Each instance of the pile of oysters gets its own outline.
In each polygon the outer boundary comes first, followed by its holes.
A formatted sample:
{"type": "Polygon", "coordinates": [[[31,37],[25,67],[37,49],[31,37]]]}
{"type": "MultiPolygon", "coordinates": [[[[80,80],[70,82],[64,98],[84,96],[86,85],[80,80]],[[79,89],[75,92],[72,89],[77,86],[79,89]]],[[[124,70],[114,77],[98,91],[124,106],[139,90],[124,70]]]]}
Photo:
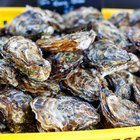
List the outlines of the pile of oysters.
{"type": "Polygon", "coordinates": [[[53,11],[45,10],[28,6],[25,12],[14,18],[11,22],[0,29],[0,133],[45,132],[85,130],[135,126],[140,126],[140,10],[136,10],[131,13],[121,12],[113,15],[107,20],[104,19],[100,11],[92,7],[82,7],[63,15],[61,15],[53,11]]]}

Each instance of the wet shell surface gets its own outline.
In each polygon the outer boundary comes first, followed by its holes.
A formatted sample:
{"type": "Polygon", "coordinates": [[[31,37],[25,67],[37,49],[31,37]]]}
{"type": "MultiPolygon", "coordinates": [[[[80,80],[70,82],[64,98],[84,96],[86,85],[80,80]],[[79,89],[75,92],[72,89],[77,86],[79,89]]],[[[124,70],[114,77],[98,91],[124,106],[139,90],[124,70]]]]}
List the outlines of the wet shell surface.
{"type": "Polygon", "coordinates": [[[41,39],[37,41],[37,44],[42,48],[47,51],[52,52],[67,52],[71,51],[70,52],[78,50],[84,50],[88,48],[89,48],[90,45],[94,42],[95,38],[96,35],[94,31],[89,31],[91,32],[80,32],[64,35],[62,37],[58,37],[46,39],[41,39]]]}
{"type": "Polygon", "coordinates": [[[90,101],[98,100],[100,96],[100,92],[102,87],[102,84],[99,78],[94,76],[92,76],[92,75],[89,71],[82,69],[78,68],[76,69],[70,73],[66,79],[64,81],[64,86],[71,91],[73,95],[80,97],[86,100],[92,102],[90,101]]]}
{"type": "Polygon", "coordinates": [[[36,45],[35,43],[28,39],[23,38],[25,37],[19,36],[15,36],[11,38],[10,38],[3,48],[2,52],[4,56],[4,57],[9,59],[14,63],[16,68],[21,71],[21,73],[25,74],[26,75],[31,79],[38,81],[43,81],[47,80],[50,74],[51,70],[51,66],[49,62],[47,60],[43,59],[42,54],[40,50],[36,45]]]}
{"type": "Polygon", "coordinates": [[[42,129],[43,130],[48,132],[49,131],[62,131],[77,130],[92,129],[100,120],[99,114],[96,111],[91,105],[87,103],[71,97],[67,97],[63,96],[64,97],[57,98],[53,98],[39,97],[34,100],[31,104],[32,109],[36,116],[36,118],[40,125],[42,129]]]}

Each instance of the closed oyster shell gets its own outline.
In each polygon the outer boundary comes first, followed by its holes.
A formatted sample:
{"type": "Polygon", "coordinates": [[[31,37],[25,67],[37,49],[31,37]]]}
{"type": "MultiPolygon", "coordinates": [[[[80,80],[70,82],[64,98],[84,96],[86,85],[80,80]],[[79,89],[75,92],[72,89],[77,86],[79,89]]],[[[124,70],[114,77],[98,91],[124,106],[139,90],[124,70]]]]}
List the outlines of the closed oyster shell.
{"type": "Polygon", "coordinates": [[[12,20],[12,21],[8,26],[7,28],[8,32],[9,33],[13,35],[20,35],[31,38],[34,36],[39,35],[44,32],[49,34],[53,34],[54,30],[60,30],[64,28],[63,24],[63,20],[59,14],[48,10],[42,10],[38,8],[33,8],[28,6],[26,11],[21,14],[12,20]],[[50,29],[51,27],[51,31],[50,29]]]}
{"type": "Polygon", "coordinates": [[[102,77],[109,74],[122,69],[127,69],[128,67],[128,62],[130,65],[133,64],[133,61],[131,61],[130,55],[124,50],[118,48],[112,41],[106,40],[101,40],[94,43],[93,46],[90,46],[89,51],[87,53],[87,59],[88,57],[87,63],[89,63],[98,69],[101,73],[102,77]]]}
{"type": "Polygon", "coordinates": [[[128,38],[130,42],[131,43],[133,44],[129,47],[131,47],[130,50],[131,51],[133,52],[140,51],[140,29],[137,27],[131,27],[127,28],[127,27],[123,29],[122,29],[128,38]]]}
{"type": "Polygon", "coordinates": [[[31,104],[32,109],[36,116],[37,121],[40,123],[41,129],[38,130],[42,131],[43,130],[48,132],[49,131],[62,131],[79,130],[92,129],[100,120],[99,114],[96,111],[91,105],[86,102],[70,97],[63,96],[58,98],[53,98],[39,97],[35,99],[34,100],[31,104]]]}
{"type": "Polygon", "coordinates": [[[131,97],[132,91],[131,89],[134,81],[133,75],[130,73],[126,71],[118,71],[120,72],[116,72],[106,76],[105,79],[106,79],[108,83],[108,87],[115,93],[115,95],[119,96],[123,99],[128,99],[128,101],[131,97]]]}
{"type": "Polygon", "coordinates": [[[57,83],[53,80],[49,80],[42,82],[38,82],[33,80],[27,79],[29,78],[21,77],[19,76],[17,79],[19,83],[18,88],[23,90],[24,91],[30,92],[33,93],[39,93],[37,94],[48,92],[52,95],[54,95],[58,94],[58,93],[60,89],[58,83],[57,83]]]}
{"type": "Polygon", "coordinates": [[[54,52],[66,52],[80,50],[84,50],[86,49],[94,42],[95,38],[96,35],[94,31],[91,30],[90,32],[78,32],[70,34],[64,35],[60,37],[51,38],[47,39],[39,39],[37,42],[37,43],[40,47],[41,48],[45,50],[45,51],[54,52]]]}
{"type": "Polygon", "coordinates": [[[16,72],[14,68],[13,68],[11,64],[4,59],[0,59],[0,84],[9,84],[16,87],[18,84],[17,80],[16,79],[16,72]]]}
{"type": "Polygon", "coordinates": [[[52,69],[50,77],[51,78],[58,79],[56,80],[60,81],[65,78],[66,78],[66,77],[70,72],[72,70],[76,67],[81,64],[83,60],[83,56],[81,52],[78,51],[74,52],[60,52],[53,54],[52,53],[48,59],[48,61],[49,59],[52,65],[52,69]]]}
{"type": "Polygon", "coordinates": [[[130,21],[129,22],[130,26],[135,26],[140,27],[140,9],[138,9],[136,10],[130,14],[130,21]]]}
{"type": "Polygon", "coordinates": [[[93,21],[91,28],[92,26],[92,29],[96,32],[98,37],[100,38],[98,39],[105,39],[110,40],[115,43],[116,46],[120,48],[126,48],[128,44],[126,36],[122,33],[124,32],[122,32],[110,22],[106,20],[100,20],[102,21],[94,22],[93,21]]]}
{"type": "Polygon", "coordinates": [[[102,86],[102,84],[99,78],[94,76],[92,76],[92,74],[87,70],[82,69],[78,68],[74,70],[73,70],[64,81],[63,83],[66,88],[71,91],[73,95],[77,96],[91,102],[92,101],[97,100],[99,99],[102,86]]]}
{"type": "Polygon", "coordinates": [[[80,8],[70,12],[67,14],[63,15],[64,21],[65,27],[66,25],[66,30],[74,29],[79,27],[80,26],[85,25],[92,21],[97,20],[103,19],[103,17],[100,11],[99,12],[96,8],[90,7],[82,7],[80,8]]]}
{"type": "Polygon", "coordinates": [[[23,132],[27,132],[34,131],[33,123],[34,119],[33,118],[34,116],[31,111],[30,106],[30,102],[32,101],[32,97],[29,95],[23,93],[23,92],[15,90],[11,90],[7,95],[0,95],[0,112],[2,112],[3,116],[6,121],[6,123],[11,132],[16,132],[14,133],[23,132]],[[30,129],[31,128],[33,129],[30,129]]]}
{"type": "Polygon", "coordinates": [[[133,88],[134,92],[135,102],[140,105],[140,77],[136,77],[135,75],[134,79],[133,88]]]}
{"type": "Polygon", "coordinates": [[[140,71],[140,60],[135,54],[131,53],[129,53],[129,55],[131,59],[131,60],[128,64],[128,70],[133,73],[136,72],[140,71]]]}
{"type": "Polygon", "coordinates": [[[38,81],[45,81],[49,76],[51,71],[51,67],[49,62],[47,60],[43,59],[42,54],[40,50],[36,45],[35,43],[30,40],[23,38],[25,37],[17,36],[13,36],[15,37],[11,37],[5,45],[2,50],[2,52],[5,58],[7,58],[14,63],[16,68],[22,73],[26,75],[31,79],[38,81]]]}
{"type": "Polygon", "coordinates": [[[112,15],[109,19],[109,21],[119,28],[120,27],[125,26],[129,26],[129,13],[127,12],[122,11],[122,12],[117,13],[112,15]]]}
{"type": "Polygon", "coordinates": [[[131,126],[135,126],[140,125],[140,120],[139,122],[140,114],[140,109],[138,105],[133,102],[126,99],[122,99],[122,98],[117,96],[110,91],[106,89],[104,89],[102,94],[101,95],[101,106],[103,114],[106,118],[109,123],[111,123],[113,127],[120,127],[131,126]]]}

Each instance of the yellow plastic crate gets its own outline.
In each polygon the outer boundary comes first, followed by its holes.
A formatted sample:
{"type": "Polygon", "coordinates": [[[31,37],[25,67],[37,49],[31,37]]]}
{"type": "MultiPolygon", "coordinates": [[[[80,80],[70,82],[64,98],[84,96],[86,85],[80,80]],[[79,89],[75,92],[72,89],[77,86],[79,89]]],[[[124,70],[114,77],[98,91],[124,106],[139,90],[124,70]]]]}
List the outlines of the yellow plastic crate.
{"type": "MultiPolygon", "coordinates": [[[[136,127],[118,128],[110,129],[94,130],[82,131],[64,132],[59,132],[41,133],[31,133],[13,134],[0,134],[0,140],[140,140],[140,126],[136,127]]],[[[15,8],[11,8],[7,7],[9,8],[0,8],[0,27],[4,26],[3,25],[3,21],[5,21],[9,22],[15,17],[21,13],[26,9],[24,8],[18,8],[20,7],[15,8]]],[[[112,15],[114,13],[116,13],[123,9],[102,9],[102,12],[104,16],[106,19],[112,15]]],[[[132,12],[132,10],[128,10],[126,11],[132,12]]]]}

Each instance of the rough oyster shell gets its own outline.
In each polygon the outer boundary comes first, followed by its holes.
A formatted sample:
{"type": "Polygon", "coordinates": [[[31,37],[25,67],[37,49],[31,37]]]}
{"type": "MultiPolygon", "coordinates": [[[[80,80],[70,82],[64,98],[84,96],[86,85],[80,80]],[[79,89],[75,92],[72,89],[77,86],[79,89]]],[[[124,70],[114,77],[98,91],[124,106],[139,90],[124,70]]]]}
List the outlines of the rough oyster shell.
{"type": "Polygon", "coordinates": [[[115,95],[119,96],[123,99],[130,99],[131,97],[132,92],[131,90],[134,80],[133,75],[130,73],[126,71],[118,71],[120,72],[116,72],[106,76],[105,79],[107,80],[109,88],[115,93],[115,95]]]}
{"type": "Polygon", "coordinates": [[[87,70],[82,69],[78,68],[74,70],[73,70],[64,81],[63,83],[65,87],[71,91],[73,95],[80,97],[86,100],[91,102],[92,101],[97,100],[99,99],[102,86],[101,84],[102,84],[98,77],[92,76],[92,74],[87,70]]]}
{"type": "Polygon", "coordinates": [[[88,62],[86,63],[89,63],[94,66],[100,71],[102,76],[104,77],[104,76],[119,70],[128,68],[128,64],[126,63],[133,64],[133,60],[132,63],[130,63],[131,61],[130,55],[124,50],[118,48],[112,41],[106,40],[101,40],[94,43],[92,47],[91,45],[87,53],[88,62]],[[91,60],[91,64],[90,62],[91,60]]]}
{"type": "Polygon", "coordinates": [[[133,90],[134,90],[135,102],[140,105],[140,77],[136,77],[135,75],[134,79],[133,90]]]}
{"type": "Polygon", "coordinates": [[[31,79],[38,81],[45,81],[49,76],[51,71],[51,67],[49,62],[47,60],[43,59],[42,54],[38,47],[37,47],[35,43],[30,40],[23,38],[25,37],[18,36],[14,36],[13,38],[12,36],[4,46],[2,50],[3,55],[14,63],[17,69],[21,71],[21,73],[25,74],[26,75],[31,79]]]}
{"type": "Polygon", "coordinates": [[[32,109],[36,116],[37,121],[39,122],[41,126],[44,131],[60,131],[79,130],[92,129],[100,120],[99,114],[96,111],[91,105],[86,102],[70,97],[62,96],[64,97],[57,98],[53,98],[39,97],[35,99],[34,100],[31,104],[32,109]]]}
{"type": "Polygon", "coordinates": [[[66,30],[78,27],[82,25],[85,25],[91,21],[98,20],[102,19],[103,17],[101,13],[101,12],[96,9],[92,7],[82,7],[78,9],[70,12],[67,14],[63,15],[64,21],[66,28],[66,30]]]}
{"type": "Polygon", "coordinates": [[[58,30],[63,29],[64,27],[62,23],[63,23],[63,20],[60,15],[54,12],[47,10],[42,10],[38,8],[33,8],[28,6],[26,11],[15,18],[12,21],[8,26],[7,28],[8,32],[9,33],[13,35],[20,35],[28,37],[30,37],[38,35],[44,32],[48,33],[49,34],[53,34],[53,33],[55,29],[58,30]],[[51,30],[49,29],[50,27],[51,29],[51,30]]]}
{"type": "Polygon", "coordinates": [[[131,59],[131,60],[128,64],[128,70],[133,73],[136,72],[140,70],[140,60],[137,56],[132,53],[129,53],[129,55],[131,59]]]}
{"type": "Polygon", "coordinates": [[[134,52],[138,50],[139,52],[140,50],[140,29],[137,27],[131,27],[127,28],[127,27],[123,29],[121,30],[123,30],[130,41],[131,44],[132,42],[132,45],[130,46],[132,51],[135,50],[134,52]]]}
{"type": "Polygon", "coordinates": [[[12,85],[16,87],[18,84],[18,83],[16,79],[16,74],[15,70],[10,63],[3,59],[0,59],[0,84],[8,84],[12,85]]]}
{"type": "Polygon", "coordinates": [[[66,77],[70,72],[72,70],[76,67],[81,64],[83,60],[83,56],[81,52],[77,51],[75,52],[61,52],[53,54],[50,55],[48,59],[49,60],[50,60],[52,65],[52,69],[51,73],[50,78],[54,78],[60,81],[61,80],[65,78],[66,78],[66,77]]]}
{"type": "Polygon", "coordinates": [[[127,12],[122,11],[124,12],[120,12],[112,15],[109,19],[109,21],[115,25],[115,26],[120,27],[125,26],[129,26],[129,13],[127,12]]]}
{"type": "Polygon", "coordinates": [[[140,21],[140,9],[138,9],[136,10],[130,14],[130,21],[129,22],[130,26],[135,26],[140,27],[140,23],[139,25],[140,21]]]}
{"type": "Polygon", "coordinates": [[[126,36],[122,33],[124,32],[122,32],[110,22],[106,20],[102,20],[97,22],[93,22],[91,28],[96,32],[98,37],[101,39],[105,39],[113,41],[117,46],[117,47],[122,48],[128,47],[127,46],[128,44],[126,36]]]}
{"type": "Polygon", "coordinates": [[[69,51],[84,50],[86,49],[94,42],[95,38],[96,35],[94,31],[91,30],[90,32],[80,32],[64,35],[60,37],[51,38],[47,39],[39,39],[37,42],[38,45],[46,51],[55,52],[64,52],[69,51]]]}
{"type": "Polygon", "coordinates": [[[101,95],[101,106],[103,114],[106,118],[112,125],[113,127],[117,127],[132,126],[140,125],[140,120],[139,122],[140,114],[140,109],[138,105],[131,101],[118,97],[110,91],[106,89],[102,90],[104,91],[101,95]]]}
{"type": "Polygon", "coordinates": [[[52,95],[54,95],[58,94],[58,93],[60,89],[58,83],[56,83],[56,82],[52,80],[48,80],[43,82],[39,82],[32,80],[29,79],[24,77],[18,77],[18,79],[17,79],[19,83],[18,88],[24,90],[22,91],[27,91],[33,93],[39,93],[37,94],[42,93],[48,92],[52,95]]]}
{"type": "Polygon", "coordinates": [[[32,101],[32,97],[29,95],[23,93],[23,92],[15,90],[11,90],[7,95],[0,95],[0,112],[2,112],[4,119],[5,117],[6,123],[11,132],[16,132],[14,133],[23,132],[34,131],[34,129],[32,129],[32,130],[28,128],[31,124],[32,128],[33,128],[33,117],[34,117],[31,111],[30,106],[30,102],[32,101]]]}

